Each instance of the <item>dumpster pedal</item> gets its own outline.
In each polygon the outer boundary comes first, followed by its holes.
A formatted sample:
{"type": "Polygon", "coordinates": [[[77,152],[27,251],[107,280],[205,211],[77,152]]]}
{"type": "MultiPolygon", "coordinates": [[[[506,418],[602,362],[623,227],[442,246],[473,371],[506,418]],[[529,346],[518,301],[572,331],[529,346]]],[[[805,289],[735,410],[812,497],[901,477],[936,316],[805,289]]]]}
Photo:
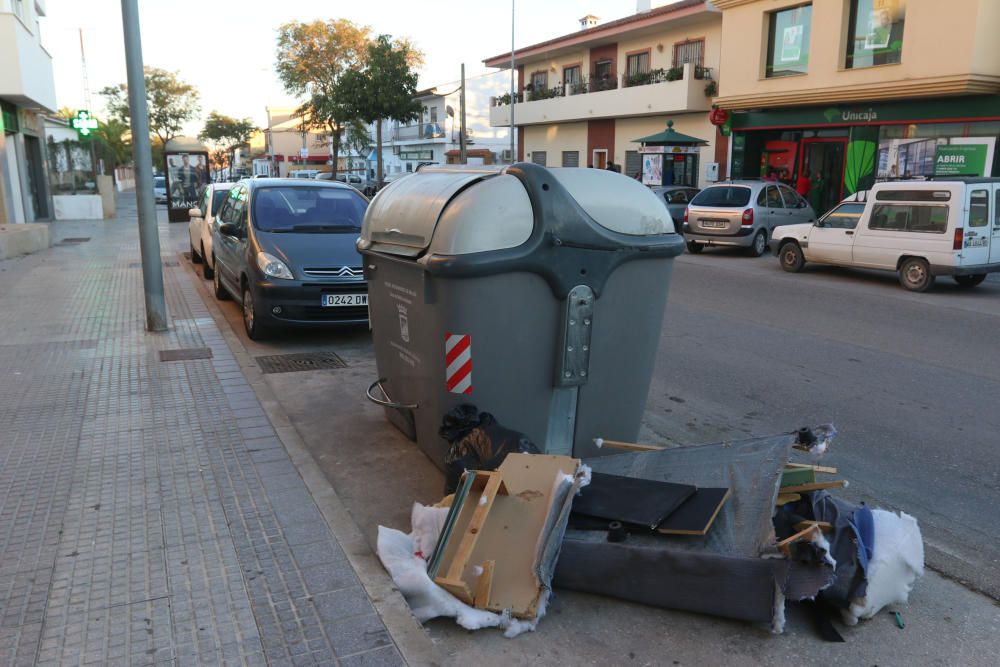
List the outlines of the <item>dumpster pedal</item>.
{"type": "Polygon", "coordinates": [[[268,374],[342,368],[346,367],[346,363],[336,354],[332,352],[310,352],[262,356],[254,358],[263,374],[268,374]]]}

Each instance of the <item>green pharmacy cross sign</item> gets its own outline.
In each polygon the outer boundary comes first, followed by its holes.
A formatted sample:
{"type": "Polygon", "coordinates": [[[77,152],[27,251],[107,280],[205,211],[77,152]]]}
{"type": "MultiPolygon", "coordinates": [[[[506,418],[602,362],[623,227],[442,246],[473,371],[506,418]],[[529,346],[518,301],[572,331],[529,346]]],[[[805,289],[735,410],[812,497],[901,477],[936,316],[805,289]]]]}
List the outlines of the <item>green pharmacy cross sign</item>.
{"type": "Polygon", "coordinates": [[[71,119],[71,126],[78,131],[80,135],[85,137],[90,135],[92,131],[98,129],[98,123],[97,119],[90,116],[89,111],[85,110],[79,110],[75,117],[71,119]]]}

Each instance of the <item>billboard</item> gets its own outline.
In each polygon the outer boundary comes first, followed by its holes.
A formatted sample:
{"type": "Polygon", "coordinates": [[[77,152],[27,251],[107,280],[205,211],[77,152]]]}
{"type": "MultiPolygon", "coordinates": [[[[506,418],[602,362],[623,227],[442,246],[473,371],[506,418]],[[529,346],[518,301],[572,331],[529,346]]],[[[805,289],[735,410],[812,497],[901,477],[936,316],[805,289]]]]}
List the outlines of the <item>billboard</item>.
{"type": "Polygon", "coordinates": [[[165,157],[168,210],[168,219],[172,222],[184,222],[189,220],[188,209],[198,206],[200,189],[209,182],[208,152],[167,152],[165,157]]]}

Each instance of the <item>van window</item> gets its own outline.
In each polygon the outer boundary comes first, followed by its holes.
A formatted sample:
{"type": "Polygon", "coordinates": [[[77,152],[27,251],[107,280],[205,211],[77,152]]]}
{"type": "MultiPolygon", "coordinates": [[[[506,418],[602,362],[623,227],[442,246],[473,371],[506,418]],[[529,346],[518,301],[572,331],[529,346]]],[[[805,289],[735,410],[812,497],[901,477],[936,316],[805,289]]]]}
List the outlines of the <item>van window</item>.
{"type": "Polygon", "coordinates": [[[750,188],[739,186],[719,186],[707,188],[698,193],[690,203],[695,206],[722,207],[741,207],[745,206],[749,203],[751,192],[750,188]]]}
{"type": "Polygon", "coordinates": [[[985,189],[975,189],[970,194],[969,227],[974,228],[989,226],[989,191],[985,189]]]}
{"type": "Polygon", "coordinates": [[[994,205],[994,227],[1000,228],[1000,189],[996,190],[996,195],[994,205]]]}
{"type": "Polygon", "coordinates": [[[864,210],[864,204],[856,203],[850,203],[841,205],[826,214],[822,220],[824,226],[842,229],[855,229],[864,210]]]}
{"type": "Polygon", "coordinates": [[[875,198],[879,201],[929,201],[938,202],[949,201],[951,197],[951,193],[946,190],[884,190],[877,192],[875,198]]]}
{"type": "Polygon", "coordinates": [[[868,229],[877,230],[943,234],[947,231],[949,206],[894,204],[879,204],[874,207],[868,229]]]}

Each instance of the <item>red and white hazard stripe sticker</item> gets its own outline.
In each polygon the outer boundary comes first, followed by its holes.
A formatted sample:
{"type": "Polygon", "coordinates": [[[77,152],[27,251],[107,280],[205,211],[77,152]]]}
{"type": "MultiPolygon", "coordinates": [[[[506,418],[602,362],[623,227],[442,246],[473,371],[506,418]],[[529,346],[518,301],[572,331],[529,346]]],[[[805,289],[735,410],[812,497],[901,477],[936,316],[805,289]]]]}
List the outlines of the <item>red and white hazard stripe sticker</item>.
{"type": "Polygon", "coordinates": [[[446,334],[445,341],[446,384],[448,392],[462,394],[471,394],[473,390],[472,379],[471,337],[467,335],[455,334],[446,334]]]}

